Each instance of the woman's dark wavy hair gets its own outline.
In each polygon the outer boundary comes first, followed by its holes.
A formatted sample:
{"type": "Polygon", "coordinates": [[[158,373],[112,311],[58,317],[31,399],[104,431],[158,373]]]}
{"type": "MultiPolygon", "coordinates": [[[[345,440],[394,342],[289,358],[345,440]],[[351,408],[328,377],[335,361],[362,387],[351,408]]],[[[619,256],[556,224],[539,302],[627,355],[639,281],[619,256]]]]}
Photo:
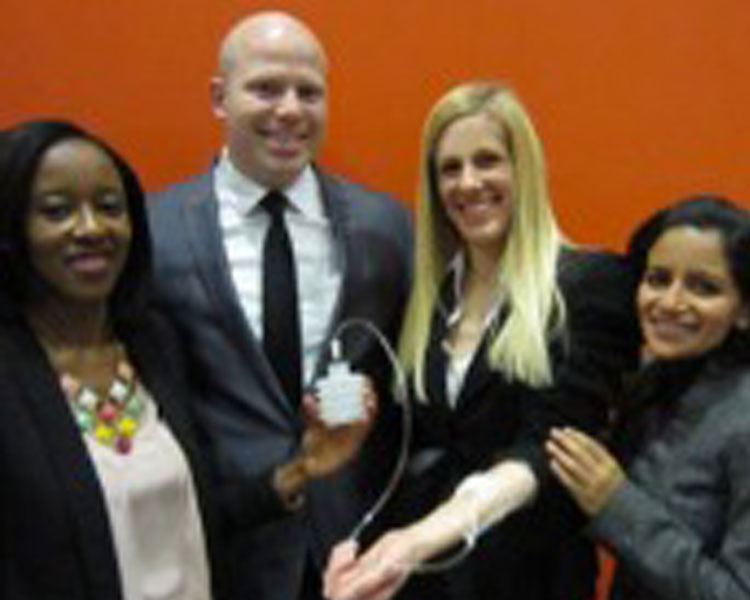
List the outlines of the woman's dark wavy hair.
{"type": "MultiPolygon", "coordinates": [[[[647,265],[648,254],[653,246],[665,231],[674,227],[687,226],[705,230],[717,231],[721,236],[724,252],[732,278],[740,294],[743,304],[750,305],[750,213],[725,197],[709,194],[702,194],[683,199],[657,212],[638,227],[631,237],[628,246],[628,256],[635,269],[638,279],[642,278],[647,265]]],[[[739,351],[745,360],[750,359],[750,333],[734,329],[726,343],[734,351],[739,351]]]]}
{"type": "Polygon", "coordinates": [[[110,312],[115,324],[138,315],[146,300],[147,289],[151,275],[151,244],[146,212],[144,193],[135,173],[118,153],[102,140],[73,123],[56,120],[39,120],[21,123],[0,133],[0,298],[5,306],[18,310],[48,291],[47,285],[37,274],[31,263],[26,236],[26,220],[30,209],[34,179],[44,155],[52,146],[67,140],[85,140],[97,146],[110,157],[122,181],[127,199],[127,208],[132,230],[132,237],[126,262],[110,299],[110,312]]]}

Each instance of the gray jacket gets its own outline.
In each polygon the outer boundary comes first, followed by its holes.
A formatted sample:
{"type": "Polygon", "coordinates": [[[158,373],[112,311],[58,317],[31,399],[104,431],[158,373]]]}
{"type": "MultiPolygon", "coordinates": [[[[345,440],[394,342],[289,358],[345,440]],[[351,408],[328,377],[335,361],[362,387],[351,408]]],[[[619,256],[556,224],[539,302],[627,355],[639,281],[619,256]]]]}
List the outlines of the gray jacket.
{"type": "MultiPolygon", "coordinates": [[[[249,327],[233,287],[219,227],[212,171],[151,198],[150,214],[154,240],[156,304],[175,322],[191,359],[192,372],[203,395],[199,415],[220,482],[269,476],[273,468],[296,452],[303,426],[299,412],[285,396],[263,352],[262,342],[249,327]]],[[[310,556],[321,567],[332,545],[346,536],[374,499],[391,466],[390,458],[397,445],[389,437],[386,419],[379,419],[379,430],[374,431],[358,460],[339,474],[311,485],[303,509],[253,529],[231,531],[230,548],[237,574],[236,597],[263,600],[291,600],[299,596],[304,567],[310,556]]],[[[375,323],[393,342],[397,334],[410,285],[411,229],[405,208],[387,196],[317,171],[326,210],[332,223],[337,251],[343,267],[343,281],[328,335],[343,318],[358,317],[375,323]]],[[[389,375],[383,354],[371,336],[358,330],[344,336],[344,355],[385,389],[389,375]]],[[[324,368],[328,356],[321,356],[317,370],[324,368]]]]}
{"type": "Polygon", "coordinates": [[[669,406],[667,418],[659,429],[650,433],[629,468],[627,484],[617,491],[613,499],[590,525],[591,533],[615,551],[624,572],[616,578],[613,598],[634,600],[750,600],[750,370],[746,367],[728,367],[710,363],[705,365],[691,386],[669,406]]]}

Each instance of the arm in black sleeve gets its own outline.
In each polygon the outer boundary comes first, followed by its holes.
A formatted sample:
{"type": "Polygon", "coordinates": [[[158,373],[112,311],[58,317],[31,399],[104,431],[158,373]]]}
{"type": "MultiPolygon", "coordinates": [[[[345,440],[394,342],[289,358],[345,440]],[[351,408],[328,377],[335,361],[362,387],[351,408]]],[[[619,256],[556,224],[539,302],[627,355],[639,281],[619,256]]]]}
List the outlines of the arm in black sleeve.
{"type": "Polygon", "coordinates": [[[596,433],[605,425],[611,399],[619,388],[622,374],[637,367],[640,337],[633,301],[636,282],[627,261],[614,253],[568,251],[561,259],[559,283],[566,305],[566,328],[553,347],[553,384],[544,390],[528,390],[528,398],[522,399],[523,421],[516,443],[509,453],[525,460],[531,465],[542,486],[551,478],[543,446],[551,427],[565,425],[575,427],[587,432],[596,433]]]}

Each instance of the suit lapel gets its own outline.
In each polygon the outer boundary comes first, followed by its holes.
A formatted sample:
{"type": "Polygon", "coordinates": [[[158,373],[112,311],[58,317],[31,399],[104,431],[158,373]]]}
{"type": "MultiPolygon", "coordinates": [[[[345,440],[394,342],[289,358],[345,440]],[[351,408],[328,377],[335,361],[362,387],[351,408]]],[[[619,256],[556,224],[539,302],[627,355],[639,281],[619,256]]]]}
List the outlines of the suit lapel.
{"type": "MultiPolygon", "coordinates": [[[[352,283],[353,275],[351,269],[356,266],[349,260],[353,255],[353,250],[350,229],[350,212],[351,201],[346,194],[346,190],[333,179],[315,168],[315,173],[319,183],[322,198],[327,215],[331,223],[336,259],[342,273],[342,278],[331,319],[326,332],[326,349],[337,327],[349,312],[348,307],[350,300],[347,293],[357,287],[352,283]]],[[[316,361],[315,374],[320,374],[324,366],[328,361],[327,352],[322,352],[316,361]]],[[[354,360],[353,348],[345,347],[345,354],[349,360],[354,360]]]]}
{"type": "Polygon", "coordinates": [[[487,361],[487,339],[486,334],[476,351],[465,377],[463,385],[461,389],[457,403],[457,410],[461,411],[471,406],[472,398],[481,395],[497,376],[490,368],[487,361]]]}
{"type": "MultiPolygon", "coordinates": [[[[448,332],[447,319],[456,306],[454,283],[454,276],[451,272],[446,278],[441,287],[439,307],[434,312],[426,358],[426,379],[427,391],[430,399],[445,409],[449,409],[446,385],[446,376],[449,365],[444,345],[448,332]]],[[[471,398],[482,393],[487,386],[491,384],[496,375],[490,368],[487,362],[487,332],[486,330],[464,378],[456,403],[455,412],[459,413],[471,406],[471,398]]]]}
{"type": "Polygon", "coordinates": [[[3,352],[3,360],[9,360],[18,366],[14,369],[18,379],[18,388],[43,441],[43,447],[65,493],[59,500],[67,504],[74,536],[79,541],[78,550],[87,566],[93,597],[111,597],[112,591],[121,589],[108,516],[106,512],[103,493],[95,469],[63,393],[43,351],[26,327],[18,327],[13,329],[14,341],[12,347],[3,352]]]}
{"type": "Polygon", "coordinates": [[[218,223],[218,207],[211,188],[212,177],[208,177],[199,189],[182,204],[182,211],[188,243],[200,278],[211,299],[218,309],[217,314],[222,320],[222,324],[231,334],[247,330],[255,343],[256,338],[245,320],[234,290],[218,223]]]}
{"type": "Polygon", "coordinates": [[[188,244],[200,278],[212,302],[216,307],[215,312],[228,339],[232,340],[241,353],[249,353],[248,368],[258,369],[270,395],[290,414],[293,409],[283,393],[276,375],[266,357],[260,340],[252,330],[242,310],[232,280],[218,222],[218,205],[213,190],[213,176],[206,176],[182,205],[182,212],[188,244]]]}
{"type": "Polygon", "coordinates": [[[426,352],[425,361],[425,380],[426,392],[430,401],[442,410],[449,410],[446,386],[446,374],[448,366],[448,360],[444,346],[447,329],[445,317],[439,309],[434,313],[430,334],[430,338],[426,352]]]}

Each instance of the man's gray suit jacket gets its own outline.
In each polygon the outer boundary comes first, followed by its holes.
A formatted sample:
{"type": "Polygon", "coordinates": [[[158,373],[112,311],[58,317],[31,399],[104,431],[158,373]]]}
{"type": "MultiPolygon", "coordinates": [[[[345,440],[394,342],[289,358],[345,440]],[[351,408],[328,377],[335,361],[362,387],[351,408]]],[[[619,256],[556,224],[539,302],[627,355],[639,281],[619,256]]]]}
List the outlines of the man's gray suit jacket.
{"type": "MultiPolygon", "coordinates": [[[[296,452],[304,423],[284,394],[263,352],[262,343],[247,323],[233,286],[219,226],[212,170],[184,183],[178,184],[149,198],[155,261],[155,304],[176,324],[191,359],[191,371],[202,394],[199,415],[218,481],[265,478],[268,482],[273,468],[296,452]]],[[[305,563],[310,556],[321,569],[333,544],[347,536],[382,488],[390,470],[397,443],[396,409],[388,405],[389,370],[384,355],[371,335],[360,329],[348,328],[343,338],[344,354],[359,369],[374,377],[382,398],[378,424],[357,460],[338,474],[309,486],[303,508],[254,529],[230,531],[229,550],[236,576],[235,597],[257,600],[292,600],[298,597],[305,563]]],[[[331,220],[338,258],[342,264],[343,279],[328,336],[342,320],[357,317],[373,322],[393,343],[398,333],[409,290],[412,235],[407,210],[392,198],[316,170],[327,214],[331,220]]],[[[323,371],[329,356],[321,356],[315,372],[323,371]]]]}

